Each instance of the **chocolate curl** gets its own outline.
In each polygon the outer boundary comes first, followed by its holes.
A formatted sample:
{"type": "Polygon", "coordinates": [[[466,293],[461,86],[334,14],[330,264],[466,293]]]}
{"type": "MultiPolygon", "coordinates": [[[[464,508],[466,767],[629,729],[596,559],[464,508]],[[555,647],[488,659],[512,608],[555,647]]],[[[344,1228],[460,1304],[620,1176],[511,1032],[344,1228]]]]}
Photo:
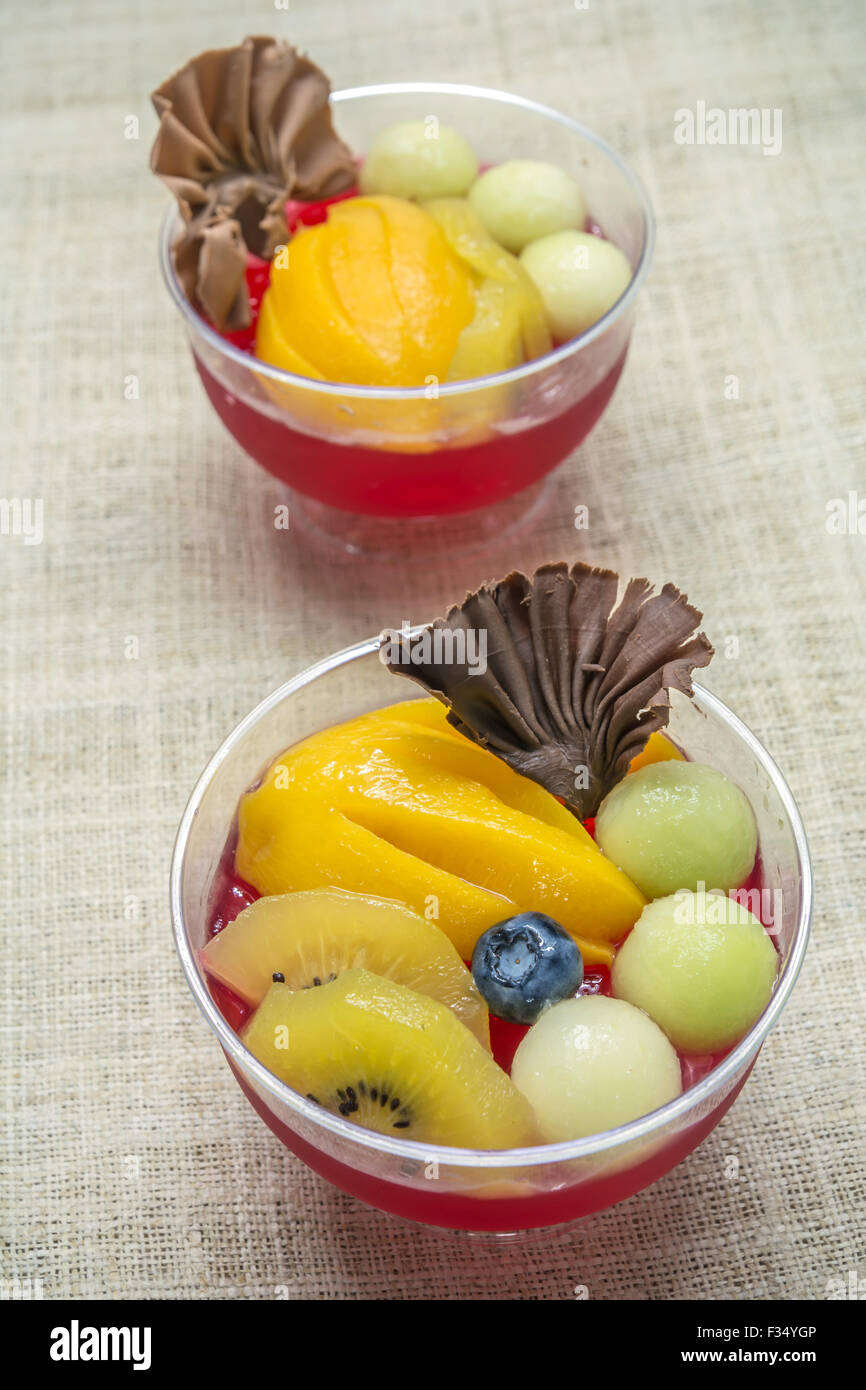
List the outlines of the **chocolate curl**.
{"type": "Polygon", "coordinates": [[[415,679],[449,708],[448,721],[459,731],[565,801],[581,819],[594,815],[607,792],[624,777],[633,758],[644,748],[651,733],[668,725],[671,689],[692,697],[691,672],[709,663],[714,651],[705,635],[696,631],[703,617],[671,583],[655,593],[646,579],[630,579],[617,607],[618,574],[578,563],[544,565],[530,577],[518,572],[468,595],[463,603],[419,633],[393,639],[387,664],[392,672],[415,679]],[[486,634],[486,670],[477,659],[482,634],[486,634]],[[450,630],[450,640],[437,642],[436,633],[450,630]]]}
{"type": "Polygon", "coordinates": [[[333,130],[329,104],[330,84],[323,71],[284,41],[249,36],[236,48],[203,52],[160,86],[151,97],[160,122],[151,155],[151,168],[175,194],[185,227],[174,247],[176,271],[189,300],[198,303],[217,328],[233,330],[249,326],[251,315],[245,275],[248,250],[267,261],[288,238],[284,202],[292,197],[313,201],[350,188],[356,177],[355,157],[333,130]]]}

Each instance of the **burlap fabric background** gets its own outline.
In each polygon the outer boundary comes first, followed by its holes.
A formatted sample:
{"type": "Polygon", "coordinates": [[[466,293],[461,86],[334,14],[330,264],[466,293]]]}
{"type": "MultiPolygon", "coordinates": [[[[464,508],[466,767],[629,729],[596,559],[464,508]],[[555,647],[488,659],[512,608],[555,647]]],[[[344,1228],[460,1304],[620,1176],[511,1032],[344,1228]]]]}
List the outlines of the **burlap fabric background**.
{"type": "Polygon", "coordinates": [[[295,1299],[570,1298],[581,1283],[593,1299],[824,1298],[831,1280],[866,1279],[862,1242],[863,994],[866,535],[828,533],[827,503],[866,490],[863,402],[863,12],[859,0],[827,8],[800,0],[760,4],[494,0],[419,6],[404,0],[292,0],[291,9],[200,0],[174,5],[4,5],[4,234],[0,242],[0,284],[7,315],[2,496],[44,499],[43,543],[0,536],[3,609],[3,1166],[2,1279],[42,1279],[45,1297],[268,1298],[281,1286],[295,1299]],[[700,1150],[654,1188],[561,1239],[491,1251],[393,1223],[319,1182],[254,1119],[190,999],[171,946],[165,889],[174,828],[200,767],[233,724],[269,689],[313,659],[403,618],[424,619],[485,577],[562,554],[679,582],[704,610],[711,638],[739,637],[739,658],[718,657],[707,679],[775,753],[804,812],[818,876],[814,942],[798,989],[735,1109],[700,1150]],[[167,197],[145,169],[154,126],[147,92],[198,48],[233,42],[247,32],[279,32],[311,50],[340,86],[404,77],[461,79],[518,90],[587,120],[637,165],[657,206],[661,236],[626,375],[605,421],[559,475],[553,499],[527,532],[498,547],[405,565],[322,556],[298,533],[272,529],[276,487],[227,437],[204,398],[156,267],[156,231],[167,197]],[[675,145],[673,111],[696,103],[783,109],[783,152],[675,145]],[[590,530],[573,530],[574,504],[589,505],[590,530]],[[125,138],[126,117],[139,117],[140,139],[125,138]],[[728,377],[739,378],[739,399],[724,398],[728,377]]]}

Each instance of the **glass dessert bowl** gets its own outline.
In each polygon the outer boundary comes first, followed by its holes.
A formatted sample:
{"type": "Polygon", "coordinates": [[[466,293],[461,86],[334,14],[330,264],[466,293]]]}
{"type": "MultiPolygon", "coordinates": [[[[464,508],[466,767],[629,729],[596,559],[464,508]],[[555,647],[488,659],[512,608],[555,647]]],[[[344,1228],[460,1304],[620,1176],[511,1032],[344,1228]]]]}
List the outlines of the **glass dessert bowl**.
{"type": "Polygon", "coordinates": [[[222,423],[250,456],[290,487],[311,517],[335,509],[326,529],[339,529],[340,514],[378,518],[441,517],[495,506],[530,489],[560,464],[593,428],[609,402],[623,368],[632,329],[637,298],[649,266],[654,233],[652,211],[639,180],[620,157],[588,128],[540,104],[499,91],[441,83],[405,83],[348,89],[331,94],[331,106],[342,137],[362,155],[383,128],[399,122],[432,119],[470,134],[482,167],[516,159],[549,161],[579,177],[592,223],[625,254],[632,272],[630,283],[611,308],[585,331],[522,365],[484,376],[406,387],[354,385],[298,375],[256,357],[214,329],[189,301],[173,264],[172,247],[182,223],[173,209],[165,219],[159,254],[165,283],[186,327],[197,371],[222,423]]]}
{"type": "MultiPolygon", "coordinates": [[[[236,868],[237,807],[260,793],[274,759],[314,734],[371,712],[399,705],[406,696],[382,661],[382,637],[360,643],[313,666],[269,696],[235,729],[207,766],[183,815],[172,866],[171,901],[176,943],[187,981],[238,1082],[255,1110],[289,1149],[336,1186],[387,1212],[438,1227],[503,1234],[565,1225],[629,1197],[669,1171],[706,1138],[734,1102],[794,985],[807,944],[811,909],[811,871],[804,833],[794,801],[776,765],[748,729],[710,692],[695,686],[693,698],[672,689],[667,735],[690,761],[720,772],[743,792],[754,816],[758,853],[748,884],[750,903],[772,903],[772,935],[779,958],[775,981],[759,1014],[737,1040],[693,1056],[687,1046],[676,1048],[683,1079],[672,1098],[622,1124],[563,1141],[522,1143],[519,1147],[460,1147],[405,1138],[398,1123],[379,1133],[352,1121],[357,1099],[351,1088],[340,1110],[329,1109],[285,1083],[246,1046],[240,1032],[251,1011],[215,984],[202,962],[202,951],[252,900],[236,868]]],[[[534,1034],[498,1024],[492,1030],[494,1056],[506,1074],[517,1038],[534,1034]]],[[[583,988],[591,993],[610,994],[610,976],[588,956],[583,988]]],[[[313,1004],[335,986],[304,991],[313,1004]]],[[[539,1017],[550,1020],[562,1002],[539,1017]]],[[[651,1015],[655,1005],[639,1000],[651,1015]]]]}

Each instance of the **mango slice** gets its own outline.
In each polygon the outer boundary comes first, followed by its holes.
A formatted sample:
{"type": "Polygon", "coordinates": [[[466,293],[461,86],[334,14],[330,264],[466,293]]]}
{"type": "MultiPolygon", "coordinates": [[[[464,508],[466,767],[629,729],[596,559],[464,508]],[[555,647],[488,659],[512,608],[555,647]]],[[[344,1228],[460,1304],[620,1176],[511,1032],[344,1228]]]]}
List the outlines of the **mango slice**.
{"type": "Polygon", "coordinates": [[[468,268],[454,254],[435,220],[420,208],[403,200],[384,197],[351,198],[330,206],[326,222],[300,230],[292,238],[286,255],[275,258],[257,329],[256,356],[281,366],[291,354],[297,362],[308,362],[316,375],[329,381],[384,386],[424,386],[431,377],[444,380],[461,331],[474,315],[475,288],[468,268]]]}
{"type": "Polygon", "coordinates": [[[505,896],[476,886],[458,876],[436,868],[394,846],[313,796],[276,790],[271,782],[243,800],[239,815],[239,840],[236,858],[239,873],[264,894],[293,892],[329,886],[400,901],[419,915],[428,917],[445,931],[465,961],[470,959],[477,937],[487,928],[518,910],[505,896]]]}
{"type": "Polygon", "coordinates": [[[385,221],[379,209],[369,201],[355,199],[350,214],[336,214],[331,217],[323,243],[333,287],[341,307],[355,330],[382,363],[402,370],[403,366],[419,379],[423,379],[423,363],[409,334],[390,274],[390,260],[385,221]]]}
{"type": "Polygon", "coordinates": [[[384,740],[398,741],[400,751],[417,759],[428,759],[433,767],[457,777],[480,783],[506,804],[576,837],[584,845],[588,836],[579,820],[539,784],[519,774],[495,754],[466,738],[448,721],[445,706],[435,698],[425,697],[385,707],[341,727],[352,742],[372,732],[380,742],[384,740]]]}
{"type": "Polygon", "coordinates": [[[448,380],[464,380],[508,370],[523,361],[522,308],[520,291],[513,285],[488,278],[481,281],[478,289],[474,317],[461,334],[448,371],[448,380]]]}
{"type": "Polygon", "coordinates": [[[389,276],[409,334],[419,350],[423,365],[419,383],[431,374],[444,378],[461,331],[471,320],[475,309],[475,291],[473,279],[453,252],[437,223],[420,207],[401,198],[384,197],[352,200],[356,203],[375,205],[382,217],[386,228],[389,276]]]}
{"type": "MultiPolygon", "coordinates": [[[[460,198],[443,198],[428,201],[423,205],[440,227],[456,255],[484,280],[488,279],[512,287],[517,293],[520,315],[523,358],[531,360],[551,350],[552,339],[542,299],[539,292],[520,261],[493,239],[468,201],[460,198]]],[[[484,306],[479,304],[479,311],[484,313],[484,306]]]]}
{"type": "Polygon", "coordinates": [[[663,734],[659,731],[654,731],[650,736],[643,750],[633,758],[629,766],[629,773],[637,771],[642,767],[669,760],[683,760],[683,755],[677,747],[663,734]]]}
{"type": "Polygon", "coordinates": [[[259,787],[244,797],[239,810],[238,872],[263,893],[284,893],[328,885],[394,899],[435,920],[466,960],[483,930],[520,910],[538,909],[555,918],[575,937],[587,963],[611,962],[614,944],[626,934],[646,904],[642,893],[601,852],[581,824],[546,791],[451,729],[438,700],[409,701],[319,733],[286,751],[271,767],[259,787]],[[427,706],[422,719],[413,706],[427,706]]]}
{"type": "MultiPolygon", "coordinates": [[[[262,308],[272,298],[274,314],[285,340],[330,381],[375,381],[379,384],[397,384],[392,378],[398,373],[392,360],[383,361],[361,335],[339,299],[331,277],[329,259],[331,230],[328,222],[299,231],[292,239],[285,259],[274,261],[269,286],[263,298],[262,308]]],[[[263,318],[260,318],[256,341],[256,354],[265,360],[270,360],[263,318]]]]}
{"type": "Polygon", "coordinates": [[[522,279],[520,261],[492,238],[467,200],[462,198],[451,197],[427,200],[422,206],[439,225],[452,248],[460,258],[481,275],[502,281],[516,283],[522,279]]]}
{"type": "MultiPolygon", "coordinates": [[[[324,379],[323,374],[299,353],[297,349],[288,342],[284,335],[281,321],[274,306],[274,298],[266,295],[262,303],[257,329],[257,334],[267,347],[266,353],[259,353],[270,363],[294,374],[320,380],[324,379]]],[[[267,388],[271,386],[265,377],[261,379],[267,388]]]]}

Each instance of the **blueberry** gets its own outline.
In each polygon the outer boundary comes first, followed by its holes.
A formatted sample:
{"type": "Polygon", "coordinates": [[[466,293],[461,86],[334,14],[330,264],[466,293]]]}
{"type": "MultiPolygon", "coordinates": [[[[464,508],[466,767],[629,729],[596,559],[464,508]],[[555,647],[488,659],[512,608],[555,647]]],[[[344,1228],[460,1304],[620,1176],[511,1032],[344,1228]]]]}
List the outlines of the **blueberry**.
{"type": "Polygon", "coordinates": [[[476,985],[493,1013],[505,1021],[532,1024],[547,1006],[574,995],[583,981],[583,962],[579,949],[570,935],[550,917],[538,912],[524,912],[491,927],[480,936],[473,953],[471,969],[476,985]]]}

